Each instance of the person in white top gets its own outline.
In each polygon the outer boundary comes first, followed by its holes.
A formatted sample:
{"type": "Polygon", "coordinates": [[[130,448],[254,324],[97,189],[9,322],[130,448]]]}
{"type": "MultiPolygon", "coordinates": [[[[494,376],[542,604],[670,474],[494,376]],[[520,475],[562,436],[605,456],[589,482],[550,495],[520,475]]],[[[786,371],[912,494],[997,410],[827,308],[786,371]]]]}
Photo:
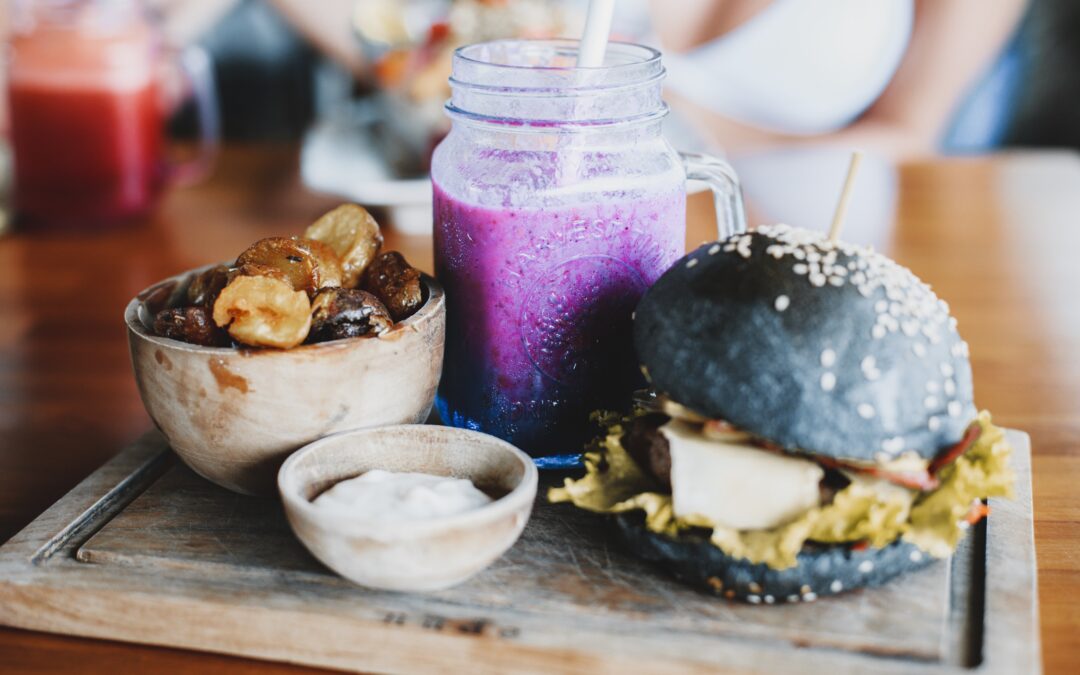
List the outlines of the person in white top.
{"type": "Polygon", "coordinates": [[[810,140],[871,148],[894,158],[933,153],[952,113],[980,75],[989,69],[1019,22],[1027,0],[622,0],[623,25],[632,26],[635,12],[649,12],[651,36],[664,50],[669,73],[669,99],[714,143],[735,154],[810,140]]]}

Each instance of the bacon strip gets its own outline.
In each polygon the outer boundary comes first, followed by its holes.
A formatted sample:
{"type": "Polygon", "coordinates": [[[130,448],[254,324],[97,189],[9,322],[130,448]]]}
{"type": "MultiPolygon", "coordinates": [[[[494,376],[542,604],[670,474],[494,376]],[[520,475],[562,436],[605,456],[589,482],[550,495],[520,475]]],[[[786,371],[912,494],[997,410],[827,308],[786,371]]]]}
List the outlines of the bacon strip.
{"type": "Polygon", "coordinates": [[[936,475],[941,469],[950,464],[969,450],[971,449],[981,434],[981,427],[977,422],[970,424],[965,433],[965,434],[959,442],[938,454],[931,462],[929,466],[930,473],[936,475]]]}
{"type": "Polygon", "coordinates": [[[813,459],[825,467],[840,470],[845,470],[863,474],[882,479],[905,488],[927,491],[935,489],[939,486],[939,481],[928,471],[890,471],[879,467],[854,465],[826,457],[814,457],[813,459]]]}
{"type": "MultiPolygon", "coordinates": [[[[924,471],[891,471],[877,466],[865,466],[849,463],[823,456],[811,456],[810,458],[827,468],[856,472],[882,479],[902,487],[924,491],[931,491],[939,487],[940,483],[936,476],[944,468],[971,449],[981,434],[981,426],[974,421],[967,429],[961,440],[939,453],[924,471]]],[[[703,432],[711,432],[716,435],[739,432],[738,428],[723,420],[709,420],[703,424],[703,432]]],[[[763,449],[780,453],[787,453],[782,447],[766,439],[754,438],[749,442],[763,449]]]]}
{"type": "Polygon", "coordinates": [[[980,501],[973,505],[971,509],[965,518],[966,522],[972,525],[974,525],[990,514],[990,507],[980,501]]]}

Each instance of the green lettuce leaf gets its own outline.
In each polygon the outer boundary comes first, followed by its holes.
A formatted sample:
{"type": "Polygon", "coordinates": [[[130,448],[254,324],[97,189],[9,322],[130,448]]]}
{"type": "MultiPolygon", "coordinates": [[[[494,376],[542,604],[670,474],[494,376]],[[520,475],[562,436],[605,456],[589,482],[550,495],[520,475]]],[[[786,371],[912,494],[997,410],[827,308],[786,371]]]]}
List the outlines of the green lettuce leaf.
{"type": "Polygon", "coordinates": [[[936,490],[922,497],[912,509],[903,538],[936,557],[946,557],[953,551],[967,528],[966,518],[975,500],[997,497],[1013,498],[1014,473],[1009,465],[1011,450],[1003,430],[993,425],[989,413],[984,411],[977,417],[982,431],[977,441],[971,449],[939,473],[940,485],[936,490]]]}
{"type": "Polygon", "coordinates": [[[883,547],[901,536],[933,556],[944,557],[950,554],[963,534],[963,523],[974,499],[1011,495],[1014,476],[1008,465],[1009,448],[1002,430],[992,425],[989,414],[982,412],[977,420],[983,430],[973,447],[940,473],[941,486],[927,495],[859,474],[850,474],[851,483],[834,496],[832,504],[807,510],[803,515],[779,527],[766,530],[737,530],[712,523],[702,517],[680,518],[674,514],[671,495],[660,492],[654,479],[635,462],[621,445],[622,426],[615,422],[609,426],[607,435],[593,442],[583,455],[587,473],[578,480],[567,479],[563,487],[550,489],[548,497],[551,502],[570,502],[583,509],[599,513],[620,513],[633,510],[643,510],[649,530],[673,536],[691,527],[711,529],[711,542],[727,554],[782,570],[793,566],[806,541],[849,543],[864,541],[875,547],[883,547]]]}

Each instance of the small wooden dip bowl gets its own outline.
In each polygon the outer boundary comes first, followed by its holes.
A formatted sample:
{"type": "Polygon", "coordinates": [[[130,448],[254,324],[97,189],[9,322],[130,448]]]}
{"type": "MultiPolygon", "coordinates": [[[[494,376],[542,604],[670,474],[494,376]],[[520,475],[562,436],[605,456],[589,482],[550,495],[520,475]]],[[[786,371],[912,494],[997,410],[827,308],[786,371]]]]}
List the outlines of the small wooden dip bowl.
{"type": "Polygon", "coordinates": [[[344,430],[381,425],[423,422],[430,413],[442,368],[445,327],[445,297],[437,280],[423,276],[428,301],[412,316],[397,324],[386,336],[353,338],[296,347],[288,350],[215,348],[198,346],[152,334],[153,313],[186,288],[191,277],[209,266],[164,280],[142,292],[126,306],[125,316],[135,377],[146,411],[184,462],[196,472],[223,487],[243,494],[272,494],[279,464],[297,448],[321,437],[344,430]]]}
{"type": "Polygon", "coordinates": [[[366,587],[399,591],[432,591],[456,585],[490,565],[517,541],[530,515],[537,490],[538,476],[534,463],[525,453],[506,442],[476,431],[430,425],[403,425],[345,432],[314,442],[292,455],[283,465],[278,476],[278,484],[288,520],[295,534],[314,556],[343,577],[366,587]],[[376,469],[467,478],[495,500],[477,510],[431,519],[391,523],[323,510],[311,504],[313,499],[336,483],[376,469]]]}

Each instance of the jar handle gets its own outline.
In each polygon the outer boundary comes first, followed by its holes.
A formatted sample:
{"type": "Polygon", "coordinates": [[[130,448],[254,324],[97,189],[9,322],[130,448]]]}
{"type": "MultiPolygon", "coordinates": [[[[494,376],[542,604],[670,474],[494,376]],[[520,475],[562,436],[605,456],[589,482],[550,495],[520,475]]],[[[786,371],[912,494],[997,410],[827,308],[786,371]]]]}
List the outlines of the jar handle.
{"type": "Polygon", "coordinates": [[[738,233],[745,232],[747,228],[742,192],[739,180],[733,168],[727,162],[710,155],[679,152],[688,180],[699,180],[705,182],[713,193],[716,213],[718,236],[721,240],[738,233]]]}
{"type": "Polygon", "coordinates": [[[198,145],[194,157],[185,161],[172,163],[169,167],[169,177],[171,184],[190,185],[202,180],[213,168],[220,145],[220,117],[213,66],[209,53],[200,46],[190,45],[177,50],[174,57],[194,104],[198,127],[198,145]]]}

